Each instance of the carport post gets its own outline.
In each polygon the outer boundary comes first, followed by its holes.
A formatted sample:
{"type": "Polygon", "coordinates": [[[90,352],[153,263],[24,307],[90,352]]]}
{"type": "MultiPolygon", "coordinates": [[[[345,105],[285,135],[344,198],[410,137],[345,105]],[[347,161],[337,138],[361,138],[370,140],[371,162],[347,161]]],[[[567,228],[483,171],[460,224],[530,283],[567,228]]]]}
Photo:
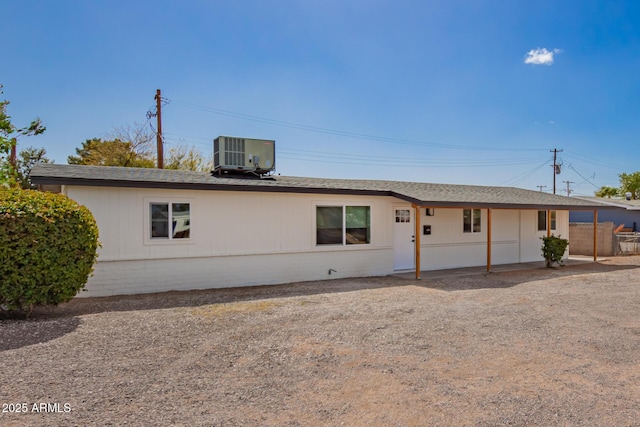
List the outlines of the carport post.
{"type": "Polygon", "coordinates": [[[491,257],[492,235],[492,209],[488,207],[487,212],[487,264],[486,269],[487,267],[487,272],[491,272],[491,257]]]}
{"type": "Polygon", "coordinates": [[[593,219],[594,217],[593,226],[593,250],[594,262],[598,261],[597,260],[597,232],[598,226],[597,228],[598,220],[598,211],[594,209],[593,219]]]}
{"type": "Polygon", "coordinates": [[[414,239],[415,245],[415,269],[416,280],[421,280],[420,273],[421,268],[420,263],[420,244],[421,246],[420,237],[420,206],[414,204],[413,206],[415,210],[415,235],[414,239]]]}

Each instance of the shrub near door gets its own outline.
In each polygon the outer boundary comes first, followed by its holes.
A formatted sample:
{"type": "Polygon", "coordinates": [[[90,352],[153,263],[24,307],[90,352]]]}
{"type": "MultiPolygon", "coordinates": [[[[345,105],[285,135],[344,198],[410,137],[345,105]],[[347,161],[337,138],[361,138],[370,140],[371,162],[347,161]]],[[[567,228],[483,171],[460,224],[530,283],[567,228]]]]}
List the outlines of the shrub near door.
{"type": "Polygon", "coordinates": [[[0,193],[0,311],[23,311],[28,315],[35,305],[56,304],[70,300],[83,288],[93,270],[93,266],[97,257],[98,239],[98,229],[94,218],[90,211],[63,195],[16,189],[2,189],[0,193]]]}
{"type": "Polygon", "coordinates": [[[552,235],[548,237],[540,237],[543,241],[542,252],[544,258],[546,262],[546,267],[552,267],[552,263],[557,263],[562,266],[563,264],[562,259],[569,243],[569,241],[558,236],[558,237],[552,235]]]}

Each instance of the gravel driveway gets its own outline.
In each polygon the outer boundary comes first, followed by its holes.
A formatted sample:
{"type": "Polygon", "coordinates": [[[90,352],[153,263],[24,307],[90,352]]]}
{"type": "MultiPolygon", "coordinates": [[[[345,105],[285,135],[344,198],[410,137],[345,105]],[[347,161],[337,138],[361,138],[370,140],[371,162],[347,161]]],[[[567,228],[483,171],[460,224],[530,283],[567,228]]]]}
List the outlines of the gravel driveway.
{"type": "Polygon", "coordinates": [[[114,425],[210,425],[221,426],[252,425],[460,426],[532,425],[545,426],[640,426],[640,257],[626,257],[562,268],[497,273],[430,280],[426,272],[420,282],[397,277],[342,280],[253,288],[157,294],[131,297],[78,299],[56,308],[35,310],[32,320],[0,320],[0,426],[114,425]]]}

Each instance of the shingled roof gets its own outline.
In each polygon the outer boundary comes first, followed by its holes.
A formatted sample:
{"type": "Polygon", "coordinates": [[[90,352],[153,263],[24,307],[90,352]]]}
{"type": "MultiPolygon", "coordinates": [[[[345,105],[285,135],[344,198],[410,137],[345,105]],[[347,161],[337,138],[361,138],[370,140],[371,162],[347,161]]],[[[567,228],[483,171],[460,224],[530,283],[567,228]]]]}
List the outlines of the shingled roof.
{"type": "Polygon", "coordinates": [[[43,185],[68,185],[205,190],[302,193],[348,194],[386,196],[390,196],[423,206],[434,207],[464,207],[575,210],[590,210],[611,207],[594,201],[549,194],[542,192],[510,187],[478,186],[378,180],[333,179],[278,176],[263,178],[218,177],[210,173],[159,169],[47,164],[36,164],[32,170],[30,177],[33,183],[43,185]]]}
{"type": "Polygon", "coordinates": [[[640,200],[635,199],[633,200],[628,200],[620,198],[608,198],[596,197],[576,196],[577,198],[593,202],[597,202],[603,204],[618,207],[627,210],[636,211],[640,210],[640,200]]]}

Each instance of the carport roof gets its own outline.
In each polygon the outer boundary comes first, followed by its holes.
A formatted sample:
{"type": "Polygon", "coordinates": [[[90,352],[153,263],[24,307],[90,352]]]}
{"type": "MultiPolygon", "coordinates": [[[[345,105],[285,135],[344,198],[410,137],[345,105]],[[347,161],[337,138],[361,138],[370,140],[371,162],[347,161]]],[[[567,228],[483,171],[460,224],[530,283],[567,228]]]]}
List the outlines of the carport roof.
{"type": "Polygon", "coordinates": [[[380,180],[335,179],[279,176],[272,176],[265,178],[219,177],[209,173],[161,169],[49,164],[36,164],[29,175],[34,184],[45,185],[97,186],[232,191],[343,194],[390,196],[422,206],[433,207],[459,207],[582,210],[612,208],[611,206],[594,201],[549,194],[542,192],[511,187],[480,186],[380,180]]]}

